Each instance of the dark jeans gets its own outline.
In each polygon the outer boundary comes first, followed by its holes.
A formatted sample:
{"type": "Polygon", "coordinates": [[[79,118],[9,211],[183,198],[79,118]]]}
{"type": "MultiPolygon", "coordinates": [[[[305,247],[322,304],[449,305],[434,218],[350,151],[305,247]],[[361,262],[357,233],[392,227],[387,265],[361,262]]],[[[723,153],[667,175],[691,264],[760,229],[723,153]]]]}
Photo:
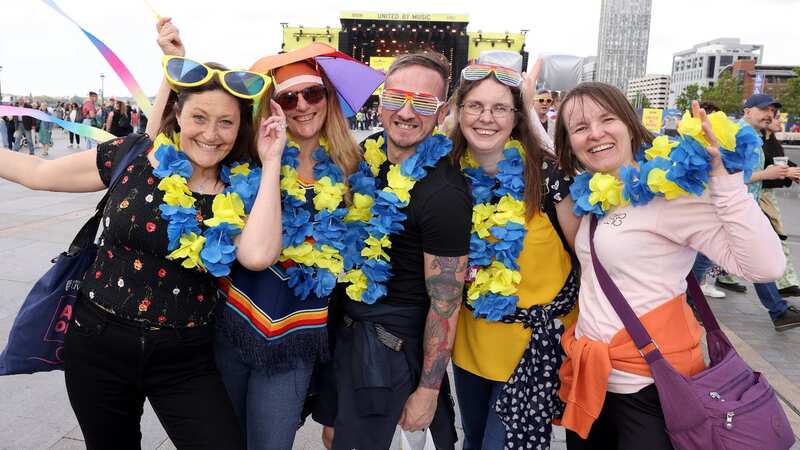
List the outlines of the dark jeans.
{"type": "Polygon", "coordinates": [[[84,300],[78,301],[65,341],[65,379],[70,402],[79,422],[88,449],[139,449],[141,445],[140,421],[145,399],[149,400],[172,442],[178,449],[245,449],[244,437],[213,360],[213,326],[182,329],[166,329],[154,330],[143,328],[132,322],[115,317],[84,300]]]}
{"type": "Polygon", "coordinates": [[[672,450],[673,446],[669,440],[660,403],[655,385],[651,385],[636,393],[630,394],[621,394],[607,393],[603,407],[599,417],[594,423],[586,440],[570,430],[566,431],[566,441],[568,450],[607,450],[611,449],[622,450],[672,450]]]}
{"type": "Polygon", "coordinates": [[[463,450],[487,450],[502,449],[505,444],[506,429],[494,409],[496,401],[504,383],[486,379],[460,368],[454,364],[453,371],[455,388],[459,404],[464,434],[463,450]]]}
{"type": "Polygon", "coordinates": [[[404,352],[396,352],[389,349],[384,349],[389,367],[385,368],[391,375],[391,384],[386,390],[383,398],[384,412],[366,415],[357,399],[359,385],[355,385],[353,373],[353,357],[354,349],[352,328],[348,327],[338,330],[334,360],[338,397],[338,408],[334,426],[335,430],[333,446],[333,450],[368,450],[389,448],[402,411],[408,398],[417,386],[413,383],[404,352]]]}
{"type": "Polygon", "coordinates": [[[80,135],[76,134],[72,132],[69,132],[69,141],[71,146],[73,144],[73,140],[79,147],[80,143],[80,135]]]}

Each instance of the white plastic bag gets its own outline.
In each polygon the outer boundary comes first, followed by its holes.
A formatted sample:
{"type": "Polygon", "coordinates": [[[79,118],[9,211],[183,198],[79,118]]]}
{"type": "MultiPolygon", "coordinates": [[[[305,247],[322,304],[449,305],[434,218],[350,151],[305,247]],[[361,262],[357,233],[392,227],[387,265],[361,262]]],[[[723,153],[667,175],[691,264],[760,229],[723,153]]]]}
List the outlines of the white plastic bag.
{"type": "Polygon", "coordinates": [[[422,439],[421,438],[420,432],[408,433],[401,429],[400,431],[401,435],[401,450],[436,450],[430,430],[426,428],[425,435],[424,444],[420,447],[419,443],[422,439]],[[411,445],[413,441],[417,445],[411,445]]]}

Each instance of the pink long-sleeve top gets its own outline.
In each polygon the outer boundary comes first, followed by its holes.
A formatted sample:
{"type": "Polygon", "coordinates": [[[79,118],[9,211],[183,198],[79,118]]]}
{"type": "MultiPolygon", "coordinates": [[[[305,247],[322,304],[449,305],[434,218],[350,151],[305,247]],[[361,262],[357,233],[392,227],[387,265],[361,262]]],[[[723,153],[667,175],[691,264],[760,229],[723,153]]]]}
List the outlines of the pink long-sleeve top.
{"type": "MultiPolygon", "coordinates": [[[[686,291],[686,278],[693,265],[697,252],[701,252],[729,272],[753,282],[770,282],[783,275],[785,260],[779,240],[758,205],[747,192],[741,173],[712,177],[703,197],[689,196],[671,200],[657,197],[645,206],[628,206],[615,209],[599,221],[595,237],[595,247],[600,261],[639,317],[686,291]]],[[[602,290],[592,267],[589,243],[589,216],[583,216],[576,238],[576,250],[582,269],[579,303],[580,311],[575,334],[576,338],[584,337],[607,344],[624,326],[602,290]]],[[[612,369],[608,383],[608,391],[615,393],[633,393],[653,383],[654,379],[612,369]]]]}

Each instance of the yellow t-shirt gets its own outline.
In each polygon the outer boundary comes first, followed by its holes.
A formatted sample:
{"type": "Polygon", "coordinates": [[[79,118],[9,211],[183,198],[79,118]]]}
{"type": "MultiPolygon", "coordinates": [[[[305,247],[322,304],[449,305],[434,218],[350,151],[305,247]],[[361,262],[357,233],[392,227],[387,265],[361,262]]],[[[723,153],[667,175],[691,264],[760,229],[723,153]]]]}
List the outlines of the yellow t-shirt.
{"type": "MultiPolygon", "coordinates": [[[[481,377],[495,381],[506,382],[513,373],[530,341],[532,331],[518,323],[510,324],[474,318],[472,311],[462,306],[457,327],[452,360],[458,367],[481,377]]],[[[534,305],[550,303],[560,290],[571,270],[571,261],[568,253],[546,214],[540,212],[527,223],[527,234],[518,261],[521,273],[518,307],[527,308],[534,305]]],[[[571,324],[575,320],[577,308],[564,318],[565,324],[571,324]]]]}

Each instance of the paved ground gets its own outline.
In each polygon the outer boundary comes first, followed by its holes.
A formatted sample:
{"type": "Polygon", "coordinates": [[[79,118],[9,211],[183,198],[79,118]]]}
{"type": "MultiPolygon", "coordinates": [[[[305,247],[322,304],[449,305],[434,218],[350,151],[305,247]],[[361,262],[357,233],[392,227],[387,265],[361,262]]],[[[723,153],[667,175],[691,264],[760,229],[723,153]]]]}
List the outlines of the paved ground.
{"type": "MultiPolygon", "coordinates": [[[[88,216],[99,198],[98,194],[61,194],[33,192],[0,180],[0,346],[5,344],[8,332],[21,302],[35,280],[48,268],[50,259],[62,250],[88,216]]],[[[84,448],[81,434],[67,400],[61,371],[40,374],[0,378],[0,449],[75,449],[84,448]]],[[[800,433],[800,328],[781,334],[774,332],[766,312],[760,305],[750,289],[745,295],[730,294],[727,299],[713,300],[712,306],[740,352],[753,366],[765,373],[787,403],[786,409],[792,419],[796,435],[800,433]]],[[[800,189],[783,193],[780,200],[796,264],[800,264],[800,189]]],[[[147,408],[142,425],[144,449],[174,449],[152,411],[147,408]]],[[[295,446],[296,450],[313,450],[322,449],[319,439],[320,427],[310,422],[300,430],[295,446]]],[[[52,152],[52,156],[63,156],[76,150],[66,148],[64,136],[57,130],[55,134],[56,147],[52,152]]],[[[558,450],[564,449],[563,430],[557,429],[552,448],[558,450]]],[[[800,160],[800,151],[795,156],[800,160]]]]}

